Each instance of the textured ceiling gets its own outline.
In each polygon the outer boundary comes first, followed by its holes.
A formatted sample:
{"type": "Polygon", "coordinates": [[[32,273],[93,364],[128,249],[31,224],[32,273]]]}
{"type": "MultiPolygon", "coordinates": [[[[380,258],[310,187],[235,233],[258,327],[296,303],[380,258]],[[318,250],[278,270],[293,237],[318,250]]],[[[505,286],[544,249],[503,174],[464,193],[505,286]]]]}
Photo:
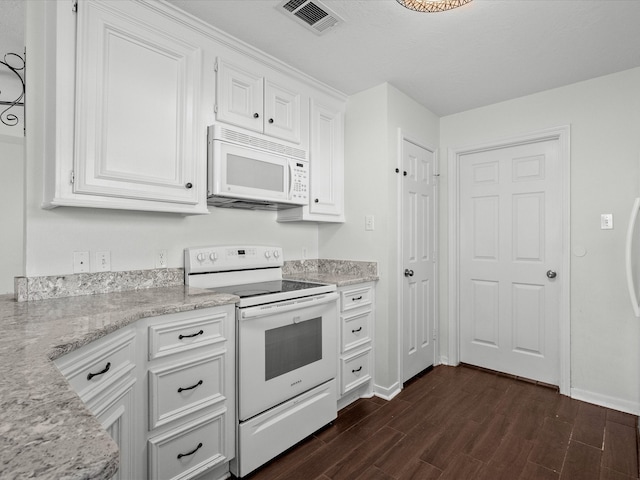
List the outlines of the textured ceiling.
{"type": "MultiPolygon", "coordinates": [[[[317,36],[277,11],[280,0],[169,0],[175,5],[238,38],[348,94],[352,94],[388,81],[438,115],[446,115],[627,69],[640,66],[640,0],[475,0],[462,8],[442,13],[417,13],[403,8],[393,0],[320,0],[344,19],[344,23],[322,36],[317,36]]],[[[0,0],[0,54],[23,51],[24,0],[0,0]]]]}
{"type": "Polygon", "coordinates": [[[174,4],[213,25],[348,94],[353,94],[384,82],[389,82],[438,115],[445,115],[640,66],[640,0],[475,0],[462,8],[442,13],[418,13],[403,8],[393,0],[319,0],[346,20],[343,24],[322,36],[317,36],[277,11],[280,0],[169,0],[174,4]]]}

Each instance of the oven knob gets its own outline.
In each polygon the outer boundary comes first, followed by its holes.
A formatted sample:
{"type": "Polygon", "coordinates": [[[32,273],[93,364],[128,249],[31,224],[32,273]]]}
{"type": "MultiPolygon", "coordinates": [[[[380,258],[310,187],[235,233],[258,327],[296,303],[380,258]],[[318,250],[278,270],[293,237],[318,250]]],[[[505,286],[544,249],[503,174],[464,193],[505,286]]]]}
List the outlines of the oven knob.
{"type": "Polygon", "coordinates": [[[269,251],[265,251],[265,253],[264,254],[267,259],[270,258],[271,254],[269,251]]]}
{"type": "Polygon", "coordinates": [[[277,250],[276,249],[273,253],[274,258],[278,258],[279,256],[279,254],[277,250]]]}
{"type": "Polygon", "coordinates": [[[199,253],[196,258],[197,258],[198,261],[201,262],[205,261],[206,257],[207,256],[203,253],[199,253]]]}
{"type": "Polygon", "coordinates": [[[213,263],[216,259],[217,261],[217,253],[211,253],[209,256],[210,259],[213,263]]]}

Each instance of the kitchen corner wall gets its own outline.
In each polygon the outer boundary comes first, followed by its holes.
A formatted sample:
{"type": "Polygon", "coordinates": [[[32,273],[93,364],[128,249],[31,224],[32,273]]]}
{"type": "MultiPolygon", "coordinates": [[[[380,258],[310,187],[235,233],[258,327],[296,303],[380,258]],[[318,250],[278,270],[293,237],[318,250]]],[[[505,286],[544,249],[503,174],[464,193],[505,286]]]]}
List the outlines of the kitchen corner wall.
{"type": "Polygon", "coordinates": [[[65,275],[73,272],[73,251],[89,251],[93,262],[93,254],[98,251],[109,251],[111,255],[111,271],[122,271],[155,268],[155,260],[159,250],[167,250],[168,267],[183,267],[183,251],[184,247],[213,244],[258,244],[281,245],[285,253],[285,260],[302,258],[302,248],[306,249],[307,258],[318,258],[318,226],[312,223],[277,224],[275,212],[251,211],[210,207],[210,215],[184,216],[177,214],[67,207],[45,210],[41,208],[43,197],[43,167],[50,154],[43,149],[43,139],[52,133],[53,125],[48,121],[43,99],[44,93],[49,86],[44,68],[47,59],[43,58],[42,8],[27,8],[26,43],[31,66],[27,91],[28,104],[26,148],[27,156],[26,185],[26,276],[65,275]]]}
{"type": "Polygon", "coordinates": [[[0,206],[0,225],[2,229],[0,236],[0,294],[13,293],[14,287],[13,277],[22,275],[24,271],[24,168],[24,138],[22,134],[23,130],[21,126],[6,127],[7,134],[0,130],[0,206]],[[10,133],[9,128],[14,128],[10,133]]]}
{"type": "Polygon", "coordinates": [[[570,223],[572,251],[579,247],[586,249],[586,256],[571,255],[571,392],[574,397],[636,414],[640,413],[640,319],[634,316],[628,296],[624,268],[624,249],[627,224],[634,198],[640,196],[640,69],[634,69],[442,118],[440,135],[442,186],[440,197],[440,273],[440,343],[442,355],[447,357],[448,305],[448,229],[447,150],[508,138],[551,127],[571,125],[571,216],[570,223]],[[614,230],[600,230],[601,213],[613,213],[614,230]]]}
{"type": "Polygon", "coordinates": [[[397,262],[398,242],[398,177],[394,170],[398,165],[398,128],[402,128],[404,134],[433,148],[437,148],[439,131],[439,118],[389,84],[386,83],[352,96],[348,101],[345,122],[345,209],[346,223],[337,225],[323,225],[318,228],[320,257],[325,258],[357,260],[378,262],[379,280],[376,285],[375,358],[375,379],[377,391],[384,394],[392,394],[400,385],[399,373],[397,280],[400,267],[397,262]],[[365,215],[375,215],[375,231],[365,231],[365,215]]]}

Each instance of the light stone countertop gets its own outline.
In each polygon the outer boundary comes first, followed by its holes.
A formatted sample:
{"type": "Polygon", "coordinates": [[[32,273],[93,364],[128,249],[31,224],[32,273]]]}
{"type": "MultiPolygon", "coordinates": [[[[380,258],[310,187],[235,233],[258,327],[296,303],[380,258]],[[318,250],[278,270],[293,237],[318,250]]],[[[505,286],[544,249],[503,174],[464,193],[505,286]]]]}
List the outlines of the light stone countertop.
{"type": "Polygon", "coordinates": [[[115,473],[118,465],[118,449],[108,434],[84,405],[54,365],[53,360],[141,318],[235,303],[239,297],[181,286],[23,302],[16,302],[12,295],[0,295],[0,479],[108,479],[115,473]]]}
{"type": "Polygon", "coordinates": [[[291,273],[286,275],[285,278],[290,280],[294,280],[332,284],[334,284],[338,287],[353,285],[369,282],[373,282],[379,279],[377,275],[365,275],[355,274],[351,275],[345,274],[312,272],[305,273],[301,272],[299,273],[291,273]]]}

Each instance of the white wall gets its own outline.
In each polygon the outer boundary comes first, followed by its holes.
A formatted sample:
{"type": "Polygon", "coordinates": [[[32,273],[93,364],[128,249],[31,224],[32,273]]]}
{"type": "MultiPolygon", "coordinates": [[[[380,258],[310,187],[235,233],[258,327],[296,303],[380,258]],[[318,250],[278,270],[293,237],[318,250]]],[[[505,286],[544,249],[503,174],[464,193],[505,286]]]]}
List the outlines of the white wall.
{"type": "MultiPolygon", "coordinates": [[[[571,255],[571,385],[574,396],[640,414],[640,320],[633,315],[627,293],[624,269],[624,245],[627,221],[634,198],[640,195],[640,68],[441,118],[440,144],[443,154],[440,159],[442,175],[447,173],[447,150],[515,136],[550,127],[571,125],[571,247],[584,247],[588,253],[583,257],[571,255]],[[600,213],[612,213],[614,217],[614,230],[600,230],[600,213]]],[[[442,182],[440,212],[441,278],[440,313],[440,346],[443,357],[447,355],[447,324],[448,320],[447,181],[442,182]]]]}
{"type": "Polygon", "coordinates": [[[22,127],[11,127],[19,132],[20,136],[0,134],[0,225],[1,229],[0,238],[0,294],[13,293],[14,289],[14,277],[23,275],[24,271],[24,166],[24,139],[22,135],[22,127]]]}
{"type": "Polygon", "coordinates": [[[345,126],[345,207],[346,223],[341,225],[324,225],[319,228],[320,257],[325,258],[346,259],[378,262],[380,280],[376,285],[375,367],[376,384],[386,389],[397,388],[399,380],[398,374],[397,283],[399,268],[397,260],[398,178],[394,170],[397,166],[398,128],[402,128],[404,133],[429,145],[437,147],[438,135],[438,118],[423,107],[389,84],[383,84],[350,97],[347,106],[345,126]],[[364,231],[364,219],[369,213],[375,216],[375,231],[364,231]]]}

